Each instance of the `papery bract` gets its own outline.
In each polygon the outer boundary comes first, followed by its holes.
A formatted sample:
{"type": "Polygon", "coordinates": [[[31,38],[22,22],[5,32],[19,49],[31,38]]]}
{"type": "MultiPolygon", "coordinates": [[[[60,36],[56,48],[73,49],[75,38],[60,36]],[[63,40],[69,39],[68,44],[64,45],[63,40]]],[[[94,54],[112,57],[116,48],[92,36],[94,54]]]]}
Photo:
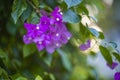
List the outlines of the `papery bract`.
{"type": "MultiPolygon", "coordinates": [[[[24,25],[27,31],[26,35],[23,36],[24,43],[28,44],[32,43],[32,42],[36,44],[39,51],[44,50],[42,49],[47,49],[45,50],[49,53],[53,53],[54,52],[56,48],[60,48],[63,44],[66,44],[71,37],[72,36],[70,32],[67,29],[64,22],[62,22],[62,13],[59,7],[56,7],[51,14],[52,15],[46,15],[46,14],[44,15],[40,18],[40,22],[37,24],[25,23],[24,25]]],[[[43,15],[45,13],[44,11],[43,15]]]]}
{"type": "Polygon", "coordinates": [[[116,72],[114,76],[114,80],[120,80],[120,72],[116,72]]]}
{"type": "Polygon", "coordinates": [[[112,65],[111,65],[107,63],[107,66],[111,69],[113,70],[114,69],[118,66],[118,63],[117,62],[113,62],[112,65]]]}
{"type": "Polygon", "coordinates": [[[82,44],[79,46],[80,50],[84,51],[88,49],[88,47],[89,49],[91,45],[91,41],[89,40],[87,40],[87,42],[83,44],[82,44]]]}

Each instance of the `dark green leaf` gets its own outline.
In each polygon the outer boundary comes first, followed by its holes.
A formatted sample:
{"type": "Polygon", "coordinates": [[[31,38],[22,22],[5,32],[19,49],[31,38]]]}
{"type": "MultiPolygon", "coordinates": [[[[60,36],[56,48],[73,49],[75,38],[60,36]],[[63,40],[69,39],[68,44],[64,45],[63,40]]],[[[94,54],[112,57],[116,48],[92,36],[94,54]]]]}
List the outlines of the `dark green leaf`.
{"type": "Polygon", "coordinates": [[[100,39],[104,39],[105,38],[103,33],[101,32],[99,32],[99,37],[100,39]]]}
{"type": "Polygon", "coordinates": [[[80,30],[79,32],[80,38],[80,40],[84,42],[86,41],[86,39],[90,38],[90,32],[88,27],[83,25],[81,22],[79,26],[80,30]]]}
{"type": "Polygon", "coordinates": [[[90,55],[94,57],[96,57],[96,53],[92,51],[90,51],[90,55]]]}
{"type": "Polygon", "coordinates": [[[114,55],[116,59],[120,62],[120,54],[119,54],[115,52],[111,53],[114,55]]]}
{"type": "Polygon", "coordinates": [[[89,11],[88,10],[85,6],[79,5],[77,6],[76,7],[76,11],[77,13],[81,13],[84,14],[89,15],[89,11]]]}
{"type": "Polygon", "coordinates": [[[68,69],[66,70],[70,71],[72,66],[71,67],[71,63],[68,57],[67,53],[66,53],[60,49],[57,49],[57,51],[60,55],[62,60],[62,63],[65,69],[68,69]]]}
{"type": "Polygon", "coordinates": [[[3,79],[9,80],[9,77],[7,73],[4,69],[0,67],[0,80],[5,80],[3,79]]]}
{"type": "Polygon", "coordinates": [[[28,6],[28,7],[23,13],[21,16],[23,23],[29,16],[30,18],[30,16],[32,12],[32,10],[30,6],[28,6]]]}
{"type": "Polygon", "coordinates": [[[102,55],[107,62],[108,64],[112,64],[112,57],[110,53],[107,48],[103,47],[104,46],[99,46],[99,48],[101,52],[102,55]]]}
{"type": "Polygon", "coordinates": [[[5,65],[7,65],[9,60],[7,59],[9,59],[7,54],[1,49],[0,50],[0,57],[3,61],[5,65]]]}
{"type": "Polygon", "coordinates": [[[43,60],[48,66],[51,66],[52,60],[52,55],[50,54],[46,54],[48,55],[44,57],[43,60]]]}
{"type": "Polygon", "coordinates": [[[73,6],[75,6],[81,3],[83,1],[81,0],[64,0],[68,7],[69,8],[73,6]]]}
{"type": "Polygon", "coordinates": [[[32,0],[32,1],[36,7],[39,7],[39,0],[32,0]]]}
{"type": "Polygon", "coordinates": [[[27,5],[25,0],[14,0],[12,8],[12,12],[11,15],[13,19],[15,24],[16,24],[16,23],[18,19],[27,8],[27,5]]]}
{"type": "Polygon", "coordinates": [[[63,15],[63,21],[66,22],[72,23],[76,23],[80,22],[81,18],[81,17],[71,10],[66,11],[63,15]]]}
{"type": "Polygon", "coordinates": [[[36,24],[39,23],[39,16],[34,12],[32,12],[32,15],[31,13],[30,17],[26,20],[30,23],[36,24]]]}
{"type": "Polygon", "coordinates": [[[36,50],[36,48],[34,44],[30,44],[28,45],[24,45],[23,50],[23,56],[24,58],[29,56],[35,52],[36,50]]]}

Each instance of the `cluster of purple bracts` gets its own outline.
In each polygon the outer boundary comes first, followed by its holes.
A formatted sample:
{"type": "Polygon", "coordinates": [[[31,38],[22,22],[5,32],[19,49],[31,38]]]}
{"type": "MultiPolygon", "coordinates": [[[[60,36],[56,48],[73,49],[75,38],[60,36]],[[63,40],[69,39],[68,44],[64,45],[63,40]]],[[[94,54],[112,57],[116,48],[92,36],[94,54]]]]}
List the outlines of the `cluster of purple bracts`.
{"type": "Polygon", "coordinates": [[[46,15],[46,14],[41,17],[39,22],[38,24],[24,23],[25,29],[26,27],[27,33],[23,36],[23,40],[25,44],[35,43],[39,51],[44,50],[42,49],[47,49],[45,50],[49,53],[53,53],[54,52],[56,48],[60,48],[63,44],[66,44],[71,37],[72,36],[70,32],[67,29],[64,22],[63,23],[63,19],[62,17],[63,13],[61,11],[59,7],[56,7],[52,12],[50,15],[46,15]]]}

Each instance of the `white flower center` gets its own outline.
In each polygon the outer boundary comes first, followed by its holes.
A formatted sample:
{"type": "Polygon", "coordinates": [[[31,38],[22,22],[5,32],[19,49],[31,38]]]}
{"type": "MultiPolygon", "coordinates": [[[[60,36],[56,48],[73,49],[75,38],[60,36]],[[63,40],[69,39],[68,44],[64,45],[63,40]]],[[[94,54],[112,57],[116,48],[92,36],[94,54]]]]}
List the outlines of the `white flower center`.
{"type": "Polygon", "coordinates": [[[29,36],[28,40],[32,40],[31,36],[30,38],[29,36]]]}
{"type": "Polygon", "coordinates": [[[67,37],[68,41],[70,38],[71,37],[67,37]]]}
{"type": "Polygon", "coordinates": [[[56,17],[56,21],[59,21],[61,19],[57,18],[56,17]]]}
{"type": "Polygon", "coordinates": [[[59,45],[59,43],[56,43],[57,48],[59,45]]]}
{"type": "Polygon", "coordinates": [[[38,23],[36,28],[37,30],[40,29],[40,28],[38,23]]]}
{"type": "Polygon", "coordinates": [[[39,40],[39,44],[42,44],[41,40],[40,42],[39,40]]]}
{"type": "Polygon", "coordinates": [[[62,14],[64,13],[60,12],[61,15],[64,15],[62,14]]]}
{"type": "Polygon", "coordinates": [[[39,29],[39,26],[37,26],[36,29],[39,29]]]}
{"type": "Polygon", "coordinates": [[[59,33],[57,33],[56,35],[58,38],[59,34],[59,33]]]}

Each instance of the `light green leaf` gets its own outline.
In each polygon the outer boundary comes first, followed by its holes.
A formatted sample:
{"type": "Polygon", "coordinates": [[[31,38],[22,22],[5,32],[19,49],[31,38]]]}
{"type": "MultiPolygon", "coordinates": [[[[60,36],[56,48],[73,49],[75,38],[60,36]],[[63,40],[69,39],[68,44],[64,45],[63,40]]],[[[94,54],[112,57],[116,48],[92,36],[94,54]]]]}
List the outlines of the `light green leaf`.
{"type": "Polygon", "coordinates": [[[63,15],[63,21],[66,22],[72,23],[76,23],[80,22],[81,18],[81,17],[71,10],[66,11],[63,15]]]}
{"type": "Polygon", "coordinates": [[[35,79],[36,80],[43,80],[41,76],[39,75],[37,75],[35,79]]]}
{"type": "Polygon", "coordinates": [[[75,6],[81,3],[83,1],[81,0],[64,0],[68,7],[69,8],[73,6],[75,6]]]}
{"type": "Polygon", "coordinates": [[[12,8],[12,12],[11,15],[13,19],[15,24],[16,24],[16,23],[18,19],[27,8],[27,5],[25,0],[14,0],[12,8]]]}
{"type": "Polygon", "coordinates": [[[68,57],[67,53],[66,53],[60,49],[57,49],[57,51],[60,55],[62,60],[62,63],[65,69],[67,69],[69,72],[71,69],[72,68],[71,63],[68,57]]]}
{"type": "Polygon", "coordinates": [[[36,50],[36,48],[34,44],[30,44],[28,45],[24,45],[23,48],[23,56],[24,58],[29,56],[35,52],[36,50]]]}
{"type": "Polygon", "coordinates": [[[113,60],[112,62],[112,57],[110,53],[107,48],[103,47],[104,46],[99,46],[100,51],[102,55],[107,62],[108,64],[112,64],[113,60]]]}
{"type": "Polygon", "coordinates": [[[26,80],[28,79],[22,76],[19,77],[14,80],[26,80]]]}
{"type": "Polygon", "coordinates": [[[115,52],[111,53],[114,55],[116,59],[120,62],[120,54],[119,54],[115,52]]]}
{"type": "Polygon", "coordinates": [[[51,80],[55,80],[55,79],[54,75],[50,73],[49,76],[51,80]]]}

